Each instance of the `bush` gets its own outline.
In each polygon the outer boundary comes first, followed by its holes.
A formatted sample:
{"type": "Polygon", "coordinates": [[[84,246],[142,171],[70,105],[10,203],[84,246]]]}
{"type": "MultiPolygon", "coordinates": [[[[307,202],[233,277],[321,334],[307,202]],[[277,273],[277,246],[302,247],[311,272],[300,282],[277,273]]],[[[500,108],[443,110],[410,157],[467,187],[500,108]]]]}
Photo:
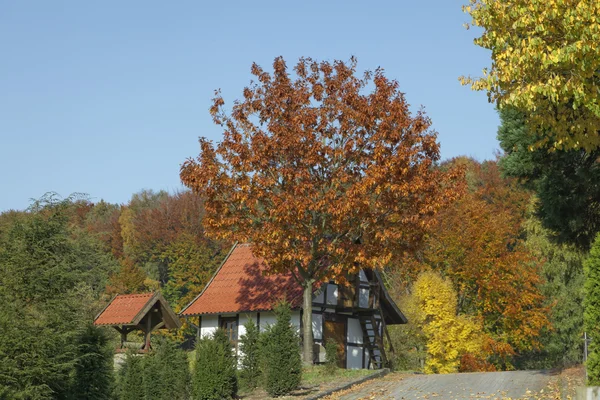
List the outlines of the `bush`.
{"type": "Polygon", "coordinates": [[[328,375],[332,375],[336,372],[339,360],[338,351],[337,352],[338,347],[338,343],[334,339],[330,338],[326,341],[325,350],[326,354],[325,371],[328,375]]]}
{"type": "Polygon", "coordinates": [[[201,338],[196,345],[196,356],[195,369],[193,379],[193,388],[194,398],[198,400],[213,400],[230,399],[235,397],[237,393],[237,362],[230,342],[223,330],[219,329],[215,333],[212,338],[201,338]]]}
{"type": "Polygon", "coordinates": [[[277,315],[277,321],[266,334],[264,342],[264,355],[266,363],[265,368],[265,388],[269,395],[275,397],[287,394],[299,386],[301,379],[302,368],[301,364],[299,340],[298,336],[291,324],[291,311],[288,303],[281,303],[276,306],[275,311],[277,315]]]}
{"type": "Polygon", "coordinates": [[[593,244],[588,258],[584,264],[585,279],[584,288],[585,293],[584,300],[584,322],[585,330],[589,337],[593,338],[589,346],[589,352],[586,364],[588,379],[588,385],[593,386],[600,385],[600,235],[598,235],[593,244]]]}
{"type": "Polygon", "coordinates": [[[144,360],[142,356],[137,355],[132,352],[128,352],[124,363],[120,370],[119,389],[120,400],[144,400],[145,398],[143,390],[144,364],[144,360]]]}
{"type": "Polygon", "coordinates": [[[77,353],[74,368],[74,381],[71,389],[72,399],[91,400],[99,399],[104,400],[110,398],[112,394],[114,386],[113,365],[113,357],[112,350],[108,345],[108,339],[105,333],[93,325],[89,324],[83,330],[79,332],[76,339],[77,349],[77,353]]]}
{"type": "Polygon", "coordinates": [[[240,373],[240,379],[243,386],[248,389],[255,389],[258,385],[261,373],[260,369],[260,365],[259,331],[257,326],[251,319],[244,325],[246,333],[240,337],[239,351],[242,356],[240,364],[241,368],[240,373]]]}
{"type": "Polygon", "coordinates": [[[190,377],[189,366],[186,353],[174,342],[163,338],[157,343],[155,350],[144,360],[144,391],[146,399],[167,400],[187,400],[189,396],[190,377]]]}

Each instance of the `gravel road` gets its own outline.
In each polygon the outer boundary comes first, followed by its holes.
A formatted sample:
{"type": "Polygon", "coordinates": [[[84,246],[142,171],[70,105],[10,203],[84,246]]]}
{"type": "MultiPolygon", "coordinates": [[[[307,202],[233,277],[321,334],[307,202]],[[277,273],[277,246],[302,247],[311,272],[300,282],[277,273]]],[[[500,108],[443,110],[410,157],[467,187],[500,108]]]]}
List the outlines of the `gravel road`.
{"type": "Polygon", "coordinates": [[[515,399],[528,398],[535,393],[546,388],[552,376],[551,371],[509,371],[507,372],[469,373],[436,375],[408,375],[401,376],[392,374],[385,378],[376,380],[349,394],[343,395],[338,399],[351,400],[379,399],[384,400],[392,399],[396,400],[407,399],[437,399],[497,399],[510,398],[515,399]]]}

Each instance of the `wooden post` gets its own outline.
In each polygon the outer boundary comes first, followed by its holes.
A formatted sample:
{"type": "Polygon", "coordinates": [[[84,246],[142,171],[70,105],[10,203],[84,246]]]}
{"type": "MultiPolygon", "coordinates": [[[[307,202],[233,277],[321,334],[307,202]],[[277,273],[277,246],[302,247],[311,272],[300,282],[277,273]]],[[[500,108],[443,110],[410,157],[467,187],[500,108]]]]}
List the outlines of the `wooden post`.
{"type": "Polygon", "coordinates": [[[152,312],[150,312],[146,315],[148,316],[147,322],[147,326],[145,338],[145,343],[144,347],[146,351],[150,351],[151,333],[151,328],[152,312]]]}

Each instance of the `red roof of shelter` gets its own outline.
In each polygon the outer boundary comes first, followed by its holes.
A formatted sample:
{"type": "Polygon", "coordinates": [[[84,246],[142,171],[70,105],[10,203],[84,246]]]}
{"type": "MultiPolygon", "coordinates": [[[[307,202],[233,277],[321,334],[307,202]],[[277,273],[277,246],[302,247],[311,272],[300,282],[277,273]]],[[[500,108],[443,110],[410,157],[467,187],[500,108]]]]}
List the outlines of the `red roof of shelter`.
{"type": "Polygon", "coordinates": [[[136,316],[140,313],[146,304],[153,298],[154,294],[151,293],[141,294],[117,295],[101,313],[96,318],[93,325],[104,325],[127,324],[132,324],[136,316]]]}
{"type": "Polygon", "coordinates": [[[222,313],[234,313],[252,311],[263,311],[272,310],[275,301],[285,298],[294,307],[300,306],[302,299],[302,287],[294,280],[292,276],[279,274],[275,275],[262,276],[267,266],[263,259],[253,256],[250,244],[239,244],[234,247],[212,279],[199,296],[190,303],[180,314],[185,316],[222,313]]]}

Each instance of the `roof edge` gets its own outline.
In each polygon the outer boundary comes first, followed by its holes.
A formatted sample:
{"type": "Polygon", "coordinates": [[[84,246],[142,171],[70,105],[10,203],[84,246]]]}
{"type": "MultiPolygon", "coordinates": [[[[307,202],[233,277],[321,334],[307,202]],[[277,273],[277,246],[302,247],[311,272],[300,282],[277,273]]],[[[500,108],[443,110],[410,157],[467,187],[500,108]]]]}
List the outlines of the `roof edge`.
{"type": "Polygon", "coordinates": [[[408,323],[408,320],[391,297],[384,283],[380,273],[378,270],[374,270],[375,275],[378,280],[386,301],[387,301],[393,311],[397,313],[401,320],[401,324],[405,324],[408,323]]]}
{"type": "MultiPolygon", "coordinates": [[[[209,281],[204,287],[200,293],[188,304],[177,314],[182,316],[186,310],[194,303],[198,300],[207,289],[213,281],[233,252],[238,245],[238,242],[236,241],[230,250],[217,269],[209,281]]],[[[190,314],[187,316],[202,315],[200,314],[190,314]]]]}
{"type": "Polygon", "coordinates": [[[96,320],[102,315],[119,294],[115,294],[108,303],[95,317],[93,323],[95,325],[96,320]]]}

